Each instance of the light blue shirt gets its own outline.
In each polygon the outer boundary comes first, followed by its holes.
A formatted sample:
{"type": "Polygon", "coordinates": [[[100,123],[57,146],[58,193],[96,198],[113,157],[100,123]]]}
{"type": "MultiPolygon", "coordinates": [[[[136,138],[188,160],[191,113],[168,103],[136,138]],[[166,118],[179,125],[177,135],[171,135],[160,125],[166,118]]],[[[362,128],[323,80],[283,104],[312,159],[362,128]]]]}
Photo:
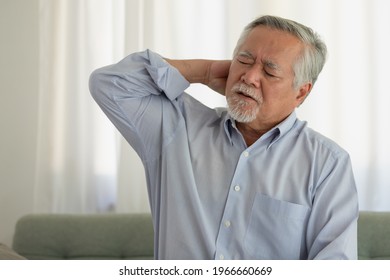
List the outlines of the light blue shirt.
{"type": "Polygon", "coordinates": [[[118,63],[96,70],[90,77],[90,89],[93,96],[106,114],[140,156],[145,168],[149,197],[155,232],[155,259],[357,259],[357,236],[358,198],[349,155],[335,143],[311,129],[293,113],[281,123],[266,133],[248,148],[235,124],[225,109],[210,109],[184,92],[189,84],[177,70],[165,62],[159,55],[148,50],[143,52],[130,55],[118,63]]]}

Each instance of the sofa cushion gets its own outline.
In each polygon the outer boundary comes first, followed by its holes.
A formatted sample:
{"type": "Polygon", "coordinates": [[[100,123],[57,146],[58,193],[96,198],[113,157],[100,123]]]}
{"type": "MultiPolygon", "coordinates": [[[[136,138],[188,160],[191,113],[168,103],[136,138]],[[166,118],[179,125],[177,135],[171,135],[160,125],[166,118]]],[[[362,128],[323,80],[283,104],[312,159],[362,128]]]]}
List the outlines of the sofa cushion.
{"type": "Polygon", "coordinates": [[[153,259],[153,230],[151,214],[103,214],[81,215],[57,214],[34,214],[22,217],[16,225],[13,243],[13,249],[28,259],[140,259],[153,259]]]}

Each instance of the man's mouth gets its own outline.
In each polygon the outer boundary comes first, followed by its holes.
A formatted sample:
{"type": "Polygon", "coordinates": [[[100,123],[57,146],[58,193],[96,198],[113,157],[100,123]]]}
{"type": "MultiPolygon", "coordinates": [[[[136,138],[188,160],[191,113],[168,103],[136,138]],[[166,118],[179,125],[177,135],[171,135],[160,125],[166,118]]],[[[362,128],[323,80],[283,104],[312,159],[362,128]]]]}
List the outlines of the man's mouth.
{"type": "Polygon", "coordinates": [[[258,103],[260,103],[259,97],[255,94],[255,92],[253,88],[243,83],[240,83],[233,86],[232,91],[245,97],[253,100],[258,103]]]}

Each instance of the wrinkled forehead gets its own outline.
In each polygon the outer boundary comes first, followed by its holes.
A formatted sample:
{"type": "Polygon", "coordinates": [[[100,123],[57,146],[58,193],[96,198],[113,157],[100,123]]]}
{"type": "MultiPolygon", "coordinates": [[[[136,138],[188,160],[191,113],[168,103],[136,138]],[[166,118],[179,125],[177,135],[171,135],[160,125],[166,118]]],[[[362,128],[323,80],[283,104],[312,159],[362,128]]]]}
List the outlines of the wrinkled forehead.
{"type": "Polygon", "coordinates": [[[258,26],[251,30],[238,48],[236,54],[245,54],[252,57],[257,61],[267,61],[278,65],[286,63],[290,64],[295,62],[300,55],[304,47],[304,45],[301,40],[292,34],[286,31],[282,31],[277,29],[264,26],[258,26]]]}

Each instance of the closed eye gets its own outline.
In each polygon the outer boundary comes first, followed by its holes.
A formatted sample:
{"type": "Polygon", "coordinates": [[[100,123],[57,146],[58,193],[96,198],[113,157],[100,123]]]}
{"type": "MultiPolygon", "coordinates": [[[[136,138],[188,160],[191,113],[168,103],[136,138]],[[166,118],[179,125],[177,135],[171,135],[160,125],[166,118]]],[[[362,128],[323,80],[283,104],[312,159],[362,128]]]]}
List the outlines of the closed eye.
{"type": "Polygon", "coordinates": [[[254,62],[255,61],[251,54],[247,52],[240,52],[237,56],[237,61],[242,64],[247,65],[252,65],[254,62]]]}
{"type": "Polygon", "coordinates": [[[251,65],[253,64],[253,60],[250,59],[245,57],[237,57],[237,61],[242,64],[247,65],[251,65]]]}
{"type": "Polygon", "coordinates": [[[264,71],[265,74],[270,77],[276,77],[276,76],[270,73],[271,72],[264,71]]]}
{"type": "Polygon", "coordinates": [[[268,59],[267,59],[263,61],[264,68],[264,72],[267,76],[272,77],[279,77],[280,75],[280,69],[279,65],[275,63],[268,59]]]}

